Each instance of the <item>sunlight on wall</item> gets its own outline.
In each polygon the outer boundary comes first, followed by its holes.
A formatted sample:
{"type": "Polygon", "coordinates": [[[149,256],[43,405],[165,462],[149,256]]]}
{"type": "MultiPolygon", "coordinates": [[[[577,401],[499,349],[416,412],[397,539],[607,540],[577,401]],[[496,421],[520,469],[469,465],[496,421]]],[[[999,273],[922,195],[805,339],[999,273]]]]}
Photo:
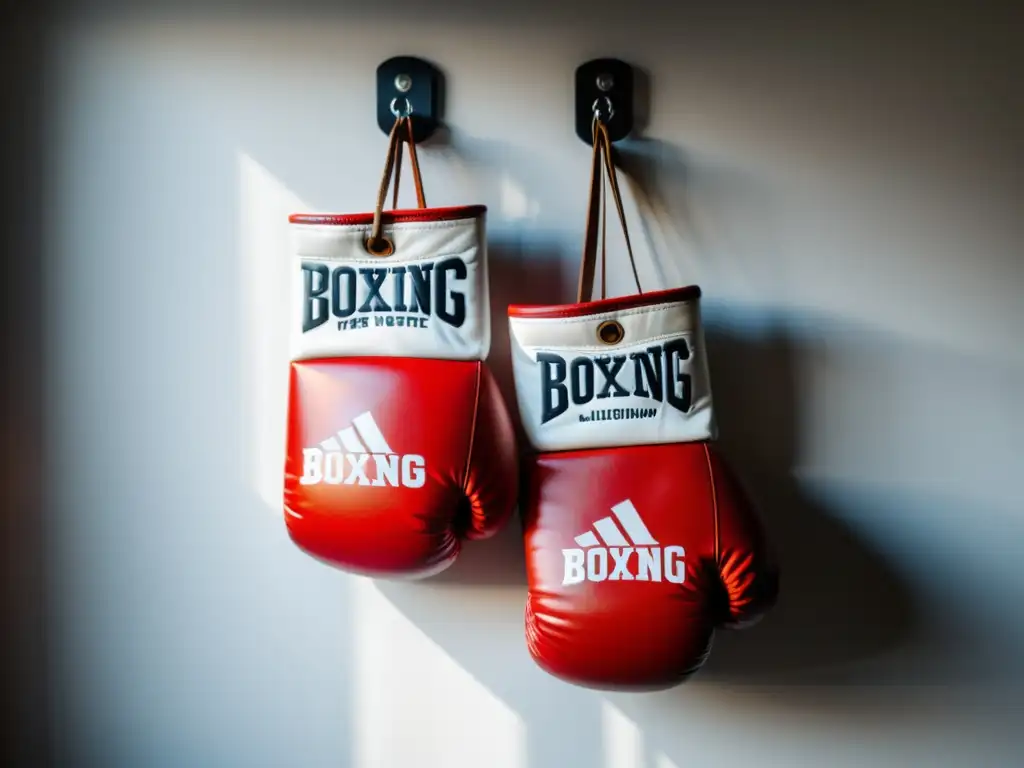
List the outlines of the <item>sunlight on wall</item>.
{"type": "Polygon", "coordinates": [[[244,440],[250,451],[247,462],[248,478],[274,515],[281,514],[288,364],[287,334],[288,292],[288,214],[308,210],[308,206],[261,165],[245,153],[239,151],[237,158],[239,185],[239,252],[245,336],[240,353],[245,389],[242,394],[243,422],[247,430],[244,440]]]}
{"type": "Polygon", "coordinates": [[[606,700],[601,700],[602,737],[605,768],[646,768],[644,758],[643,735],[640,727],[613,704],[606,700]]]}
{"type": "Polygon", "coordinates": [[[372,768],[376,766],[461,765],[486,766],[490,768],[526,768],[526,727],[518,715],[461,667],[396,608],[369,579],[354,578],[355,681],[353,699],[356,768],[372,768]]]}
{"type": "Polygon", "coordinates": [[[539,204],[537,200],[530,197],[526,189],[508,174],[504,173],[501,178],[500,185],[500,212],[504,220],[515,221],[536,218],[539,212],[539,204]]]}
{"type": "Polygon", "coordinates": [[[649,752],[645,748],[643,730],[636,722],[607,700],[601,700],[602,739],[604,760],[603,764],[605,768],[681,768],[660,749],[655,755],[652,763],[647,759],[649,752]]]}

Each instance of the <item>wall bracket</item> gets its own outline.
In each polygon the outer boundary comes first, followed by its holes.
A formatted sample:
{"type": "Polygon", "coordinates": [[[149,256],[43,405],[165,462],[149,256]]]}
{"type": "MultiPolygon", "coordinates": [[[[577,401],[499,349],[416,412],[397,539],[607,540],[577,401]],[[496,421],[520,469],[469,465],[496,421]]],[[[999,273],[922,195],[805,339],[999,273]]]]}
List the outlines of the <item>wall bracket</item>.
{"type": "Polygon", "coordinates": [[[411,114],[414,140],[419,143],[430,137],[440,124],[440,93],[443,82],[440,70],[431,63],[417,57],[399,56],[384,61],[377,67],[377,124],[384,133],[390,132],[398,115],[411,114]]]}
{"type": "Polygon", "coordinates": [[[634,119],[634,75],[632,67],[626,62],[611,58],[600,58],[583,63],[575,70],[575,131],[578,137],[590,146],[592,142],[592,130],[595,109],[599,109],[609,132],[609,138],[614,142],[626,138],[632,130],[634,119]]]}

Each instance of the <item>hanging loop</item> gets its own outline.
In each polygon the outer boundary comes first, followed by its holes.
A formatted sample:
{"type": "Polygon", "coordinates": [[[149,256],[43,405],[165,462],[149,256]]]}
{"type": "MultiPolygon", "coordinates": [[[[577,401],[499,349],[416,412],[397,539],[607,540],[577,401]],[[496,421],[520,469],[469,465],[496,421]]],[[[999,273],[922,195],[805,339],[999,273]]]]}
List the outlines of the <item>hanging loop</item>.
{"type": "Polygon", "coordinates": [[[404,109],[400,112],[396,107],[398,101],[398,97],[391,99],[390,108],[391,113],[397,118],[407,118],[411,117],[414,111],[413,106],[408,98],[403,98],[405,105],[404,109]]]}
{"type": "MultiPolygon", "coordinates": [[[[607,125],[596,113],[593,122],[593,147],[590,190],[587,219],[577,294],[577,303],[592,301],[594,275],[596,270],[598,240],[601,240],[601,299],[606,297],[606,226],[607,204],[604,198],[604,182],[606,176],[621,226],[638,294],[643,294],[632,249],[619,186],[612,146],[607,125]]],[[[601,339],[607,343],[618,343],[620,336],[611,342],[611,337],[601,339]]]]}
{"type": "Polygon", "coordinates": [[[394,241],[383,234],[383,210],[393,175],[395,180],[393,207],[397,208],[403,150],[405,144],[408,144],[418,208],[425,208],[426,204],[411,117],[407,116],[397,116],[390,131],[386,161],[379,188],[370,235],[364,243],[366,249],[371,255],[385,257],[395,253],[394,241]],[[403,128],[406,135],[402,136],[403,128]]]}
{"type": "Polygon", "coordinates": [[[595,120],[602,120],[606,123],[610,121],[614,118],[615,112],[611,98],[607,96],[603,96],[594,100],[592,107],[593,114],[595,120]],[[602,117],[602,105],[604,108],[604,113],[602,117]],[[603,101],[603,105],[600,103],[603,101]]]}

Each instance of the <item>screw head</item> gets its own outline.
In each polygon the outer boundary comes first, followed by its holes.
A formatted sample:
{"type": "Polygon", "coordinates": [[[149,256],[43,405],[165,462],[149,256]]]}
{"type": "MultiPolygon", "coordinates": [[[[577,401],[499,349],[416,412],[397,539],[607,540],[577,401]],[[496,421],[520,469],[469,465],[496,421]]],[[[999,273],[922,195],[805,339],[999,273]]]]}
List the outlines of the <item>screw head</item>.
{"type": "Polygon", "coordinates": [[[597,76],[596,80],[596,84],[599,90],[603,92],[609,91],[614,85],[614,80],[610,74],[602,73],[597,76]]]}
{"type": "Polygon", "coordinates": [[[395,77],[394,83],[395,87],[399,92],[404,93],[408,92],[411,88],[412,84],[412,78],[406,74],[400,74],[395,77]]]}

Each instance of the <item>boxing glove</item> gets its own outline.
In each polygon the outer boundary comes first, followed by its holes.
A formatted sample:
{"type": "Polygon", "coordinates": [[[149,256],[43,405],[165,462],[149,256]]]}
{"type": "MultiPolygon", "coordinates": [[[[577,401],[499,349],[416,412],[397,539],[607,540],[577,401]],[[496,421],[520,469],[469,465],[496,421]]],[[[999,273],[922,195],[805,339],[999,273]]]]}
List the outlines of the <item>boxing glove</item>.
{"type": "Polygon", "coordinates": [[[512,422],[485,360],[491,342],[484,210],[482,206],[376,212],[382,236],[373,235],[374,214],[336,216],[297,213],[290,218],[292,250],[291,354],[285,468],[284,514],[290,538],[306,553],[350,572],[387,578],[422,578],[442,571],[457,558],[462,540],[489,538],[513,513],[517,491],[517,454],[512,422]]]}
{"type": "Polygon", "coordinates": [[[523,520],[528,583],[525,617],[528,650],[541,669],[580,686],[609,689],[659,689],[679,684],[699,669],[708,655],[716,627],[739,627],[755,623],[774,602],[778,589],[777,570],[758,517],[747,494],[713,445],[717,433],[699,305],[700,288],[692,287],[633,296],[554,306],[510,306],[509,318],[516,396],[530,450],[524,460],[523,520]]]}

